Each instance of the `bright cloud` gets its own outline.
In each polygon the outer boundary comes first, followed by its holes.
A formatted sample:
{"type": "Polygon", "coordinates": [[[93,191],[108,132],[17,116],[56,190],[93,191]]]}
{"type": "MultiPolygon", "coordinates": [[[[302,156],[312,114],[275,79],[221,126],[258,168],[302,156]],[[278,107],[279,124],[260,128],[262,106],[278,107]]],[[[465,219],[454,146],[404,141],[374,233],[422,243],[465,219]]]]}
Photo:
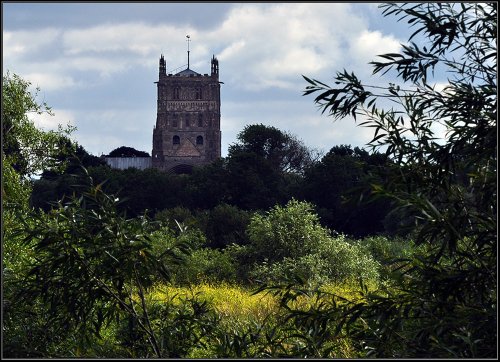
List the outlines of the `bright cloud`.
{"type": "Polygon", "coordinates": [[[171,26],[152,26],[148,24],[127,23],[123,24],[106,24],[84,29],[71,30],[64,33],[63,40],[65,51],[68,55],[72,55],[92,53],[99,53],[130,52],[142,56],[156,54],[162,46],[167,38],[173,34],[183,33],[190,30],[185,28],[178,28],[171,26]]]}
{"type": "MultiPolygon", "coordinates": [[[[29,61],[30,55],[43,49],[58,40],[58,39],[62,31],[48,27],[47,29],[40,29],[36,31],[3,31],[3,40],[2,47],[3,57],[14,58],[27,57],[26,61],[29,61]]],[[[30,60],[36,60],[35,58],[30,60]]]]}
{"type": "Polygon", "coordinates": [[[73,78],[69,76],[64,75],[55,73],[50,73],[46,72],[44,73],[29,73],[25,75],[26,79],[29,79],[33,86],[39,87],[44,91],[50,91],[68,88],[77,86],[77,84],[73,78]]]}
{"type": "Polygon", "coordinates": [[[52,115],[45,112],[41,114],[35,113],[29,113],[28,118],[33,121],[36,126],[47,131],[52,130],[57,130],[59,125],[65,126],[68,125],[75,125],[75,116],[72,110],[60,109],[52,109],[52,115]]]}
{"type": "Polygon", "coordinates": [[[353,59],[355,59],[357,64],[366,64],[371,61],[375,60],[376,56],[385,53],[394,53],[399,51],[400,47],[400,41],[391,36],[386,36],[378,31],[374,31],[362,30],[353,40],[350,47],[350,52],[353,59]]]}
{"type": "Polygon", "coordinates": [[[391,37],[385,37],[379,32],[367,31],[365,21],[351,12],[349,4],[332,3],[334,4],[277,4],[266,6],[259,4],[249,4],[241,5],[233,9],[219,28],[208,34],[200,34],[201,41],[206,40],[228,44],[220,53],[219,58],[224,65],[225,74],[229,74],[232,81],[247,89],[254,90],[273,87],[296,89],[300,74],[317,75],[334,66],[344,66],[352,63],[365,64],[367,58],[383,52],[396,50],[398,43],[391,37]],[[346,52],[345,47],[351,43],[352,52],[346,52]]]}

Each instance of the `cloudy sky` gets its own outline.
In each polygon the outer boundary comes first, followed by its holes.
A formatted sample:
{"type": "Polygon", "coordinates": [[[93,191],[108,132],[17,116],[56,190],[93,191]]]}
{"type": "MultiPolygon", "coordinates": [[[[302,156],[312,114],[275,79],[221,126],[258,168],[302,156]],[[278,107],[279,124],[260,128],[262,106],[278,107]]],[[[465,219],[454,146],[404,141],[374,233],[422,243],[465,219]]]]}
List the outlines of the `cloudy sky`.
{"type": "MultiPolygon", "coordinates": [[[[362,147],[370,138],[370,129],[356,127],[353,121],[348,119],[335,123],[326,115],[322,115],[313,102],[314,96],[302,96],[306,84],[302,75],[329,83],[336,71],[346,69],[365,79],[369,78],[372,68],[367,64],[379,54],[397,51],[410,32],[406,24],[393,17],[383,17],[376,3],[55,3],[16,3],[2,2],[2,40],[3,72],[15,73],[40,88],[39,100],[47,102],[54,109],[55,117],[42,116],[35,119],[39,126],[48,129],[69,123],[77,128],[72,137],[89,152],[95,155],[105,154],[122,145],[151,153],[153,128],[156,116],[156,86],[159,55],[164,54],[167,64],[167,72],[185,70],[187,62],[186,35],[190,34],[190,68],[202,74],[210,72],[210,60],[213,54],[219,59],[221,87],[221,109],[222,155],[226,157],[228,145],[236,142],[236,135],[248,124],[264,123],[295,134],[309,147],[327,151],[334,145],[345,144],[362,147]]],[[[388,81],[377,76],[371,83],[388,81]]]]}

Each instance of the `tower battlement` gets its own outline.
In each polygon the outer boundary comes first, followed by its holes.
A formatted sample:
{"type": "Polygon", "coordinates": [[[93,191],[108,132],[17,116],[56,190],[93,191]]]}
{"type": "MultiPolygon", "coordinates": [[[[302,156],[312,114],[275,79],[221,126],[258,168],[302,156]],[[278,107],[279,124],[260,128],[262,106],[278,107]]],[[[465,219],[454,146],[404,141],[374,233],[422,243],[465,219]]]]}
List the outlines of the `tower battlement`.
{"type": "Polygon", "coordinates": [[[167,74],[165,58],[162,53],[159,62],[159,77],[157,83],[157,113],[156,122],[153,132],[152,167],[166,171],[180,173],[187,172],[195,166],[208,164],[221,157],[220,100],[219,63],[214,55],[211,60],[211,73],[202,75],[189,68],[189,61],[187,68],[175,74],[167,74]]]}

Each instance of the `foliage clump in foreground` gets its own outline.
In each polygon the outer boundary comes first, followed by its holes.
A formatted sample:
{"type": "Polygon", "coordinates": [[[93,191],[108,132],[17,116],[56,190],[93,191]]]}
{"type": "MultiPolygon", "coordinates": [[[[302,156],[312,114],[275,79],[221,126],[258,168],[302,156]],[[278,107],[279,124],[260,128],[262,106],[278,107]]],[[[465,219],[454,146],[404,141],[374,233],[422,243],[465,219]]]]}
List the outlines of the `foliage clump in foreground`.
{"type": "Polygon", "coordinates": [[[497,4],[450,4],[446,3],[406,4],[383,4],[384,15],[397,15],[416,28],[409,45],[402,45],[402,52],[381,55],[382,60],[373,63],[375,73],[396,72],[402,84],[391,84],[380,93],[373,93],[381,87],[371,87],[363,83],[352,73],[345,71],[337,73],[334,88],[306,77],[309,84],[304,94],[320,93],[314,101],[336,119],[351,116],[364,119],[360,125],[373,128],[375,133],[370,144],[376,149],[384,146],[395,166],[384,184],[373,183],[373,193],[393,198],[397,210],[413,217],[415,221],[413,229],[417,242],[425,247],[425,253],[409,262],[401,276],[401,282],[396,291],[388,290],[386,296],[368,293],[362,301],[352,306],[347,312],[351,326],[351,335],[358,345],[378,357],[494,357],[496,353],[496,290],[497,271],[496,262],[497,108],[497,48],[497,4]],[[443,90],[438,90],[432,82],[434,69],[446,69],[449,81],[443,90]],[[378,107],[379,103],[388,98],[396,105],[388,110],[378,107]],[[446,136],[440,139],[435,130],[436,123],[446,128],[446,136]],[[426,44],[420,45],[416,42],[420,33],[426,44]]]}

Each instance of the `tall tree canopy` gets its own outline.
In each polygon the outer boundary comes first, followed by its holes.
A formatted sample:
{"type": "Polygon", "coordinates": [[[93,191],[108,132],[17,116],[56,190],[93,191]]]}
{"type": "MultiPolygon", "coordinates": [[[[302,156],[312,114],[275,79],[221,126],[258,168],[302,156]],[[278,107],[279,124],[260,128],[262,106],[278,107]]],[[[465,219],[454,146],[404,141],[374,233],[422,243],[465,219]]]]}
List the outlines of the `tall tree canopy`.
{"type": "Polygon", "coordinates": [[[284,132],[274,127],[261,124],[256,124],[252,125],[248,125],[237,135],[238,143],[234,144],[229,147],[229,157],[234,156],[237,152],[253,153],[269,161],[273,167],[282,172],[300,173],[315,160],[315,156],[314,152],[306,147],[303,142],[293,135],[287,132],[284,132]]]}
{"type": "Polygon", "coordinates": [[[66,138],[75,128],[68,126],[64,128],[60,126],[57,131],[45,131],[37,127],[28,115],[46,113],[53,115],[49,106],[45,103],[39,103],[36,98],[39,89],[31,90],[31,83],[14,74],[7,72],[2,79],[2,173],[3,177],[2,190],[2,199],[7,202],[20,201],[21,194],[26,203],[30,188],[29,179],[44,170],[51,170],[60,171],[64,166],[64,162],[61,162],[60,154],[69,154],[72,149],[67,147],[66,138]]]}

